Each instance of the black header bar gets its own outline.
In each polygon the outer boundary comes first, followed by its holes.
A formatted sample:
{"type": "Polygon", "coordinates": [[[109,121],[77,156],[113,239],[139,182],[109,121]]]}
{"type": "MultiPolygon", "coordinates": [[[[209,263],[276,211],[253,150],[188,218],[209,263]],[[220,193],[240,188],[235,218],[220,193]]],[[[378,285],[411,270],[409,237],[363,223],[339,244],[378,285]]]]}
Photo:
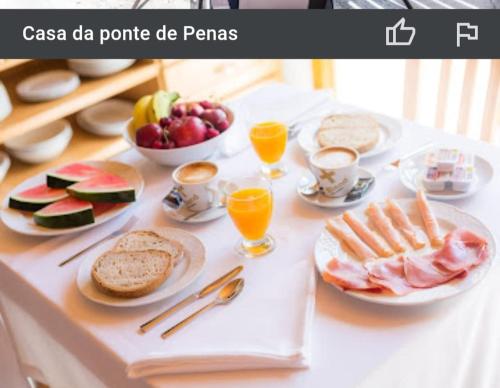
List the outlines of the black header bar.
{"type": "Polygon", "coordinates": [[[0,10],[0,58],[267,58],[500,58],[500,10],[306,10],[191,11],[185,10],[0,10]]]}

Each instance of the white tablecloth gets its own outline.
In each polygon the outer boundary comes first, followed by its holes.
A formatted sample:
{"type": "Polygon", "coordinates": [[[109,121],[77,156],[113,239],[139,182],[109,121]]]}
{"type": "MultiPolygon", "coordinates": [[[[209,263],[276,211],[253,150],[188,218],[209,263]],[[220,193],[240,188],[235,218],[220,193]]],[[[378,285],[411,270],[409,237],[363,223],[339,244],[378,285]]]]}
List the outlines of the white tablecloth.
{"type": "MultiPolygon", "coordinates": [[[[320,281],[316,293],[316,311],[312,334],[313,364],[309,370],[270,370],[161,376],[135,380],[126,379],[123,362],[102,350],[80,332],[75,339],[74,319],[99,324],[100,315],[71,317],[72,305],[79,296],[74,288],[68,288],[65,313],[59,317],[56,330],[43,329],[31,318],[41,314],[59,314],[59,309],[47,299],[30,303],[30,299],[16,299],[16,290],[26,287],[31,277],[36,277],[36,260],[21,264],[15,260],[21,248],[34,243],[30,240],[1,229],[3,255],[0,269],[8,287],[2,287],[2,302],[7,313],[22,362],[39,367],[53,387],[64,387],[70,380],[73,387],[93,387],[105,383],[111,386],[134,387],[150,386],[159,387],[259,387],[351,387],[355,386],[370,387],[492,387],[500,385],[499,369],[495,366],[500,362],[500,306],[497,300],[500,271],[496,264],[484,281],[468,293],[434,305],[409,308],[395,308],[373,305],[352,299],[320,281]],[[98,359],[100,363],[79,362],[70,354],[80,354],[85,346],[85,353],[98,359]],[[26,341],[32,336],[40,337],[37,341],[26,341]],[[2,241],[10,241],[6,248],[2,241]]],[[[337,212],[312,207],[302,202],[294,192],[296,183],[306,163],[296,142],[291,142],[287,151],[286,160],[292,171],[287,177],[275,183],[275,192],[281,193],[271,231],[281,236],[289,235],[288,245],[299,239],[311,248],[326,216],[337,212]],[[304,220],[305,228],[292,228],[284,234],[280,217],[304,220]]],[[[381,157],[362,163],[376,171],[385,163],[429,140],[462,146],[487,158],[495,167],[500,165],[498,150],[492,146],[405,123],[404,136],[397,149],[381,157]]],[[[500,179],[495,175],[493,182],[486,189],[467,199],[456,201],[456,205],[480,218],[497,236],[500,225],[496,208],[500,192],[500,179]]],[[[371,198],[380,200],[388,195],[398,198],[412,195],[398,181],[397,174],[381,172],[371,198]]],[[[219,161],[227,173],[252,172],[258,164],[250,149],[232,158],[219,161]]],[[[151,173],[160,169],[142,161],[140,166],[151,173]]],[[[198,233],[208,226],[201,225],[187,228],[198,233]]],[[[22,293],[29,298],[29,288],[22,293]]],[[[236,232],[227,239],[236,238],[236,232]]],[[[136,158],[129,154],[123,158],[136,158]]],[[[231,222],[227,219],[217,222],[231,222]]]]}

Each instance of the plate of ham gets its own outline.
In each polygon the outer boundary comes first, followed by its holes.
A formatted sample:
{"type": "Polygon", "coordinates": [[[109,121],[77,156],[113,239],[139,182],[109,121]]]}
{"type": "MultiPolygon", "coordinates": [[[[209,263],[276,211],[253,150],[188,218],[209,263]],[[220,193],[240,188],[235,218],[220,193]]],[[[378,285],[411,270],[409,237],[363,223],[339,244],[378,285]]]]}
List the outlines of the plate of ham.
{"type": "Polygon", "coordinates": [[[419,190],[415,199],[387,200],[381,203],[370,203],[367,208],[359,208],[329,219],[315,246],[315,260],[317,268],[324,281],[352,296],[370,302],[391,305],[414,305],[428,303],[448,298],[468,290],[481,281],[490,268],[496,252],[495,238],[480,220],[453,206],[440,202],[428,201],[423,192],[419,190]]]}

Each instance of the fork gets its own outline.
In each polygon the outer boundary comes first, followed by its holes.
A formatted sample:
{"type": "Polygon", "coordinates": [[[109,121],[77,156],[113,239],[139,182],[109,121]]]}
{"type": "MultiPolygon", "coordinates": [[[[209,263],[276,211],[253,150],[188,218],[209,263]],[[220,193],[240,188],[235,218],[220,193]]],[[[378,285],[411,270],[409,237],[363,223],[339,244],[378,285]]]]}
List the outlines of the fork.
{"type": "Polygon", "coordinates": [[[100,239],[88,246],[84,248],[60,263],[59,263],[58,267],[62,267],[75,259],[85,252],[89,250],[97,245],[101,243],[109,240],[131,229],[138,220],[137,216],[132,216],[122,227],[116,230],[107,236],[100,239]]]}

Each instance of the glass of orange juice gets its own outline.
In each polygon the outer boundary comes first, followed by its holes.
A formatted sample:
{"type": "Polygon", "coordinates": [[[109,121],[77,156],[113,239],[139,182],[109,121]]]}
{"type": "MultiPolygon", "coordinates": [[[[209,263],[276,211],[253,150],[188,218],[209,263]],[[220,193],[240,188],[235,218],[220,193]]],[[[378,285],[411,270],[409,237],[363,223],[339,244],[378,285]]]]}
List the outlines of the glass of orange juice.
{"type": "Polygon", "coordinates": [[[261,170],[266,177],[273,179],[278,178],[286,174],[287,170],[281,159],[285,151],[288,135],[288,129],[286,125],[282,123],[274,121],[266,121],[254,125],[250,131],[250,139],[254,149],[263,163],[261,170]]]}
{"type": "Polygon", "coordinates": [[[273,209],[273,199],[271,185],[269,181],[263,177],[243,177],[234,179],[227,183],[225,190],[227,209],[232,221],[243,237],[237,246],[236,250],[243,256],[251,258],[263,255],[273,250],[275,244],[273,238],[266,233],[270,222],[273,209]]]}

